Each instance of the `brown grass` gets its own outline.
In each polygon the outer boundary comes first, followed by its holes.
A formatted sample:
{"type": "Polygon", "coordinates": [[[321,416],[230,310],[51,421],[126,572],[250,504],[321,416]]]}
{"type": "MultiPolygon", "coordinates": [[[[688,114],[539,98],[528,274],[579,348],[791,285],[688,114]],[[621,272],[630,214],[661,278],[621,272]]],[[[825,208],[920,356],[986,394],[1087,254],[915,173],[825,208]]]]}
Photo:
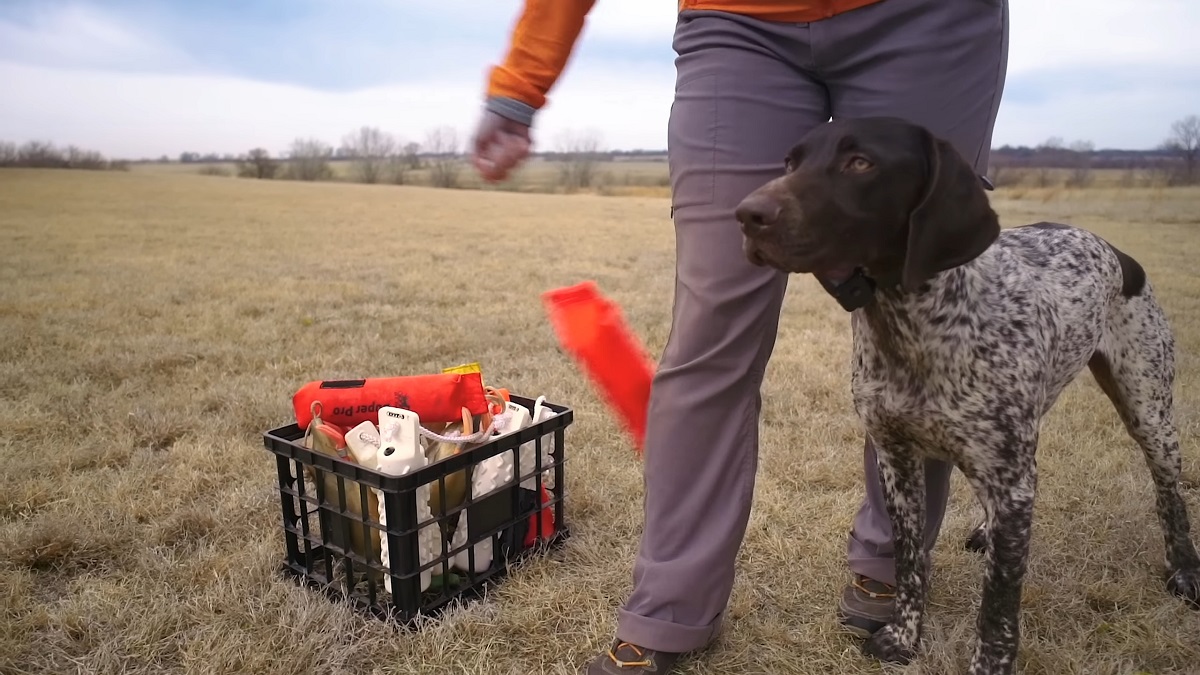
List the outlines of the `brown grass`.
{"type": "MultiPolygon", "coordinates": [[[[614,421],[552,339],[537,296],[548,288],[592,278],[623,307],[633,327],[656,355],[668,333],[674,241],[666,200],[236,180],[178,174],[0,171],[0,673],[378,673],[572,673],[611,637],[615,610],[627,592],[641,518],[640,468],[614,421]],[[273,466],[260,432],[289,421],[291,392],[311,379],[428,372],[476,359],[490,382],[575,407],[577,421],[568,431],[568,515],[574,534],[563,551],[521,568],[487,599],[409,635],[365,619],[275,576],[283,549],[273,466]]],[[[848,318],[807,278],[794,279],[765,388],[764,433],[756,500],[725,632],[703,657],[685,663],[689,673],[940,673],[961,671],[970,650],[980,583],[980,560],[960,548],[974,511],[959,476],[938,548],[927,643],[919,661],[908,669],[882,668],[859,655],[857,642],[838,631],[833,612],[845,574],[844,537],[862,492],[859,431],[848,402],[848,318]]],[[[1160,576],[1162,546],[1144,464],[1096,386],[1086,375],[1070,388],[1044,426],[1035,535],[1023,617],[1023,673],[1194,673],[1200,660],[1200,617],[1166,594],[1160,576]]],[[[1145,263],[1179,334],[1178,412],[1183,432],[1189,503],[1199,519],[1200,289],[1193,260],[1200,243],[1200,190],[1062,190],[994,195],[1006,225],[1053,218],[1091,227],[1145,263]]]]}

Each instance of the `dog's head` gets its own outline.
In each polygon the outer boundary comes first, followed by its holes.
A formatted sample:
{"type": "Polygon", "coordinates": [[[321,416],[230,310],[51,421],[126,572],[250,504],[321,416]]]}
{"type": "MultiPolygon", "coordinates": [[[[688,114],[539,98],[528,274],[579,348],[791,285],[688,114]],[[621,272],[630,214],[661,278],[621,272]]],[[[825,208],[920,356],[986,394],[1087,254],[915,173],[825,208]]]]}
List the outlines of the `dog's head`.
{"type": "Polygon", "coordinates": [[[836,286],[862,267],[875,279],[893,280],[912,292],[935,274],[973,260],[994,242],[1000,232],[999,220],[990,206],[980,177],[949,143],[920,126],[893,117],[832,121],[813,129],[786,154],[784,175],[763,185],[745,198],[735,211],[742,228],[745,254],[751,262],[795,273],[811,273],[836,286]]]}

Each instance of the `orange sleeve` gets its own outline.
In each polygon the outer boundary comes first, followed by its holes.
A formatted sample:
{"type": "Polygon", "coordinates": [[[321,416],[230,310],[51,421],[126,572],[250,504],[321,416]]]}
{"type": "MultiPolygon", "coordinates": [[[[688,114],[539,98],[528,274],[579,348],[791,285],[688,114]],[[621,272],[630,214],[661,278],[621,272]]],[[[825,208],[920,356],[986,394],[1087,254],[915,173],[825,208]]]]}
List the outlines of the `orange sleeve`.
{"type": "Polygon", "coordinates": [[[524,7],[512,31],[508,50],[503,61],[490,69],[487,80],[487,97],[513,98],[538,110],[545,105],[547,94],[563,71],[584,25],[585,19],[596,0],[525,0],[524,7]]]}

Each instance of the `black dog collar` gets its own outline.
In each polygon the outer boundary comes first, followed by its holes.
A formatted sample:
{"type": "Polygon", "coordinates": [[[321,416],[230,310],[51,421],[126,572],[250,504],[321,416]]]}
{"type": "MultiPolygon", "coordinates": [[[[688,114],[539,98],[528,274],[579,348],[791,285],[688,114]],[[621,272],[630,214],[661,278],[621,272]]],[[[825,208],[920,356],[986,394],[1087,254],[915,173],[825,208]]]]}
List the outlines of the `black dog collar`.
{"type": "Polygon", "coordinates": [[[869,304],[873,298],[877,285],[874,279],[867,276],[862,267],[855,269],[852,275],[840,284],[834,284],[826,279],[819,276],[817,278],[825,290],[830,293],[845,311],[852,312],[869,304]]]}

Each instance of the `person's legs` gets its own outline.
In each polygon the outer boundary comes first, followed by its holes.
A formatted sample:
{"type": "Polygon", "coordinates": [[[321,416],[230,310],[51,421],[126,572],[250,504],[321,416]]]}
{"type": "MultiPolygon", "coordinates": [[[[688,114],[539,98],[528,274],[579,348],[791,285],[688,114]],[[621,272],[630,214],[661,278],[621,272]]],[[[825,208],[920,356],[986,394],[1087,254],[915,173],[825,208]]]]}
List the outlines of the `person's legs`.
{"type": "MultiPolygon", "coordinates": [[[[634,569],[634,589],[619,613],[617,640],[660,652],[681,653],[707,646],[718,627],[731,592],[736,558],[748,522],[757,463],[760,384],[775,341],[778,317],[787,282],[785,274],[749,263],[742,252],[742,236],[733,213],[741,198],[783,171],[784,154],[807,130],[829,119],[826,90],[803,74],[807,57],[806,30],[713,12],[683,12],[676,35],[677,89],[670,116],[668,145],[676,242],[676,281],[671,332],[658,365],[650,397],[644,456],[644,527],[634,569]]],[[[595,673],[606,658],[603,654],[593,665],[595,673]]],[[[641,652],[633,649],[626,658],[636,660],[641,652]]]]}
{"type": "MultiPolygon", "coordinates": [[[[1008,47],[1008,9],[1006,0],[887,0],[813,25],[817,59],[829,87],[834,117],[895,116],[924,125],[953,144],[982,176],[986,174],[993,129],[1005,82],[1008,47]]],[[[890,619],[891,603],[886,589],[870,581],[894,584],[892,532],[879,481],[874,449],[869,438],[864,446],[865,499],[856,515],[848,540],[848,561],[851,572],[866,578],[858,583],[886,595],[877,599],[851,585],[843,595],[842,610],[862,633],[869,633],[890,619]]],[[[925,543],[927,552],[935,545],[948,497],[951,466],[941,462],[926,462],[927,512],[925,543]]]]}

